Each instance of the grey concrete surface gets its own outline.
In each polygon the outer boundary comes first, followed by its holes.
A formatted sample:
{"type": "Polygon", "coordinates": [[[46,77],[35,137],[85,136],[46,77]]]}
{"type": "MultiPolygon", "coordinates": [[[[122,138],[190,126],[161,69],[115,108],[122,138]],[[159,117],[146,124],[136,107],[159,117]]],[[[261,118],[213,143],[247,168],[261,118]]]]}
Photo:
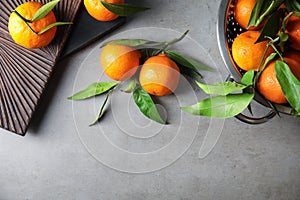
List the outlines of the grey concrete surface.
{"type": "MultiPolygon", "coordinates": [[[[208,119],[204,118],[193,117],[193,120],[198,120],[200,124],[193,142],[186,152],[175,162],[160,170],[148,173],[134,174],[117,171],[95,159],[95,155],[91,155],[79,136],[76,121],[82,118],[74,119],[77,113],[74,114],[74,105],[86,105],[93,100],[76,104],[66,100],[66,97],[73,93],[74,84],[82,63],[89,54],[100,42],[109,36],[89,46],[61,61],[58,65],[41,104],[36,113],[27,135],[23,138],[0,129],[0,200],[37,199],[120,199],[125,200],[154,199],[187,200],[210,199],[215,200],[252,199],[261,200],[274,199],[295,200],[300,199],[300,143],[299,118],[284,115],[276,117],[266,124],[254,126],[242,123],[233,118],[225,120],[219,140],[209,155],[202,159],[198,157],[199,149],[203,142],[205,134],[203,127],[210,123],[208,119]]],[[[215,0],[206,1],[190,0],[183,1],[177,0],[143,0],[137,4],[151,6],[151,10],[137,15],[129,19],[127,23],[112,34],[141,27],[165,27],[181,32],[189,29],[191,37],[203,46],[213,59],[221,75],[226,79],[227,73],[218,50],[216,32],[216,23],[219,1],[215,0]]],[[[128,142],[126,148],[143,151],[143,145],[138,146],[138,141],[130,141],[129,137],[125,137],[123,143],[128,142]]],[[[93,73],[81,79],[85,83],[89,83],[93,73]]],[[[103,123],[103,127],[109,129],[109,115],[103,123]]],[[[253,109],[260,111],[265,109],[255,104],[253,109]]],[[[86,127],[88,134],[96,129],[86,127]]],[[[123,157],[121,161],[126,162],[127,157],[123,157]]],[[[172,138],[166,136],[162,141],[172,138]]],[[[88,116],[82,116],[83,121],[88,116]]],[[[211,60],[207,58],[206,62],[211,60]]],[[[104,152],[109,154],[113,152],[104,152]]]]}

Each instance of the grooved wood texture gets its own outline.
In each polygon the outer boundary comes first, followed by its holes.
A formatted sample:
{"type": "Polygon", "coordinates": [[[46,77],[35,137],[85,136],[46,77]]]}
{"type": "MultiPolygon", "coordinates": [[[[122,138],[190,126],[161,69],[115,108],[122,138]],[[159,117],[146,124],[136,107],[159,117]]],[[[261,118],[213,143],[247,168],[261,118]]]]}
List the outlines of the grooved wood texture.
{"type": "MultiPolygon", "coordinates": [[[[21,135],[25,135],[29,123],[54,67],[71,30],[72,25],[62,26],[58,27],[55,38],[50,45],[41,49],[26,49],[14,43],[9,34],[7,26],[10,13],[19,5],[27,1],[25,0],[0,0],[0,127],[21,135]]],[[[58,22],[59,21],[69,21],[73,22],[80,7],[82,0],[61,0],[54,10],[58,22]]],[[[39,0],[45,4],[51,0],[39,0]]]]}

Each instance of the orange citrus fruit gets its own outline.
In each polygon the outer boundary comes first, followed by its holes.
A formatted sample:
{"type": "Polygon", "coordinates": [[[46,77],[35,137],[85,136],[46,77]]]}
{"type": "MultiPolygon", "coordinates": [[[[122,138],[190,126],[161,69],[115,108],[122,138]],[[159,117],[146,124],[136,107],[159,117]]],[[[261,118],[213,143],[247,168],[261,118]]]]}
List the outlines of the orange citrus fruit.
{"type": "Polygon", "coordinates": [[[138,51],[131,47],[119,45],[109,44],[107,44],[103,49],[100,56],[100,60],[101,66],[105,74],[109,77],[114,80],[126,80],[133,76],[136,72],[139,65],[139,60],[141,56],[141,55],[138,51]]]}
{"type": "MultiPolygon", "coordinates": [[[[110,11],[104,7],[100,0],[84,0],[84,4],[87,11],[91,16],[97,20],[102,21],[111,21],[117,18],[118,16],[110,11]]],[[[103,0],[106,2],[116,4],[123,4],[124,2],[124,0],[103,0]]]]}
{"type": "MultiPolygon", "coordinates": [[[[276,77],[276,73],[275,66],[276,61],[271,61],[267,66],[262,72],[257,83],[257,88],[258,90],[265,98],[274,103],[282,104],[283,103],[287,103],[287,100],[283,93],[280,85],[276,77]]],[[[300,80],[300,67],[298,62],[290,58],[285,57],[284,60],[289,66],[293,74],[300,80]]]]}
{"type": "Polygon", "coordinates": [[[290,45],[293,49],[300,50],[300,17],[298,17],[294,15],[293,15],[287,20],[286,29],[286,33],[287,33],[289,37],[289,42],[292,44],[290,45]]]}
{"type": "MultiPolygon", "coordinates": [[[[257,0],[237,0],[234,7],[234,15],[235,19],[242,28],[247,29],[248,24],[250,19],[251,14],[257,0]]],[[[260,27],[255,27],[253,26],[248,29],[250,30],[255,30],[259,28],[260,27]]]]}
{"type": "MultiPolygon", "coordinates": [[[[9,19],[8,25],[8,29],[11,36],[14,41],[18,44],[24,47],[29,48],[41,48],[50,44],[54,37],[57,29],[57,27],[54,27],[44,33],[40,35],[35,34],[15,12],[12,12],[9,19]]],[[[22,17],[28,20],[31,20],[37,10],[43,6],[43,4],[38,2],[27,2],[22,4],[15,9],[22,17]]],[[[45,17],[39,20],[35,21],[31,23],[28,23],[32,28],[37,33],[49,25],[56,22],[56,18],[52,10],[45,17]]]]}
{"type": "Polygon", "coordinates": [[[165,96],[171,94],[176,89],[179,82],[180,76],[180,72],[178,67],[176,63],[169,58],[164,54],[159,54],[161,55],[151,57],[145,61],[142,67],[140,72],[139,79],[141,85],[144,90],[150,94],[157,96],[165,96]]]}
{"type": "MultiPolygon", "coordinates": [[[[235,38],[233,43],[232,46],[232,55],[234,60],[238,66],[242,69],[247,71],[250,70],[258,70],[260,62],[264,54],[264,52],[269,41],[265,41],[261,42],[255,44],[255,43],[258,38],[260,34],[260,32],[256,31],[246,31],[235,38]]],[[[266,56],[265,58],[269,56],[270,54],[274,52],[273,48],[269,47],[267,51],[266,56]]]]}
{"type": "Polygon", "coordinates": [[[294,60],[298,62],[300,65],[300,51],[291,50],[286,52],[285,51],[284,56],[285,58],[289,58],[294,60]]]}

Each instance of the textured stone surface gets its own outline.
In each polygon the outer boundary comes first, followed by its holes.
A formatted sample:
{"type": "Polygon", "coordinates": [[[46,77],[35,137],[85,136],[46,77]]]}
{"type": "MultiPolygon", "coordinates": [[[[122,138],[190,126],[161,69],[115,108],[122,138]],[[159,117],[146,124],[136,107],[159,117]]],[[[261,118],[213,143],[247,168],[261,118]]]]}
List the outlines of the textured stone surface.
{"type": "MultiPolygon", "coordinates": [[[[202,160],[197,157],[204,136],[200,130],[192,145],[182,157],[170,166],[155,172],[144,174],[130,174],[117,171],[105,166],[92,157],[81,142],[77,133],[73,117],[72,103],[65,98],[73,93],[74,81],[81,64],[90,52],[97,44],[88,47],[70,56],[59,63],[40,106],[35,115],[27,134],[24,138],[2,130],[0,132],[0,199],[107,199],[135,200],[142,199],[180,199],[184,200],[195,199],[255,199],[259,200],[274,199],[291,199],[295,200],[300,198],[300,142],[299,119],[284,115],[280,118],[276,117],[266,124],[254,126],[244,124],[234,119],[226,119],[221,136],[212,152],[202,160]]],[[[190,36],[203,46],[210,54],[225,79],[227,72],[222,61],[218,50],[216,34],[216,22],[219,0],[201,1],[157,0],[153,1],[146,0],[139,3],[153,8],[149,11],[139,14],[129,19],[127,23],[114,33],[140,27],[164,27],[173,29],[182,32],[190,28],[190,36]]],[[[257,105],[253,105],[256,110],[264,109],[257,105]]],[[[86,84],[91,81],[86,77],[86,84]]]]}

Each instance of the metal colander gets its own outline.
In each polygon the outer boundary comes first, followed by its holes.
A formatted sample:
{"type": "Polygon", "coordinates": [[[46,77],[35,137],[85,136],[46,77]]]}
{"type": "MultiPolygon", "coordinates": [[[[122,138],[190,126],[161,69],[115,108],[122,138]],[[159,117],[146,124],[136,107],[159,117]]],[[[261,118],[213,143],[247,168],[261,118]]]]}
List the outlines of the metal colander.
{"type": "MultiPolygon", "coordinates": [[[[229,79],[236,81],[240,81],[241,78],[245,71],[239,68],[232,58],[231,49],[232,44],[234,40],[238,35],[246,30],[241,27],[237,23],[234,18],[233,11],[236,0],[222,0],[220,5],[218,14],[217,31],[218,43],[220,52],[227,69],[230,73],[231,78],[229,79]]],[[[257,124],[262,123],[267,121],[275,115],[275,111],[273,110],[264,117],[260,118],[253,118],[242,115],[242,114],[236,117],[245,122],[253,124],[257,124]]],[[[286,114],[291,115],[293,114],[293,110],[288,104],[284,105],[277,105],[277,104],[273,106],[275,106],[278,112],[286,114]]],[[[266,107],[270,107],[270,105],[257,91],[254,99],[261,104],[266,107]]]]}

